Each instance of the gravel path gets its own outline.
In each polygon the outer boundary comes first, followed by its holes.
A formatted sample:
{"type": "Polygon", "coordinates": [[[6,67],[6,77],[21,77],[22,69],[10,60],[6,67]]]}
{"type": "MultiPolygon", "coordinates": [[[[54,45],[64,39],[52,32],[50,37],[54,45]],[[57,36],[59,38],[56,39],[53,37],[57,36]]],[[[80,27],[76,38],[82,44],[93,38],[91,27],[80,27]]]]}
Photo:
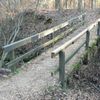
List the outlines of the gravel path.
{"type": "MultiPolygon", "coordinates": [[[[96,12],[87,12],[87,19],[86,17],[87,22],[86,24],[77,30],[75,31],[69,36],[60,41],[61,42],[56,43],[56,45],[40,55],[40,56],[35,59],[32,60],[22,67],[21,71],[17,74],[10,78],[1,80],[0,83],[0,100],[40,100],[39,95],[43,94],[44,92],[44,88],[48,88],[48,86],[53,86],[53,85],[58,83],[58,75],[51,76],[51,72],[53,72],[57,69],[58,63],[58,57],[56,57],[53,59],[51,59],[51,51],[53,50],[62,44],[69,40],[80,32],[85,28],[91,23],[95,22],[95,20],[99,17],[96,12]]],[[[84,49],[83,47],[78,54],[68,63],[66,68],[66,72],[70,72],[72,67],[70,67],[71,65],[72,64],[76,62],[82,53],[83,53],[84,49]],[[77,60],[76,59],[77,57],[77,60]]],[[[68,55],[86,38],[84,37],[83,37],[73,45],[67,49],[66,50],[66,55],[68,55]]],[[[91,39],[95,38],[95,32],[94,30],[90,33],[92,33],[91,39]]]]}

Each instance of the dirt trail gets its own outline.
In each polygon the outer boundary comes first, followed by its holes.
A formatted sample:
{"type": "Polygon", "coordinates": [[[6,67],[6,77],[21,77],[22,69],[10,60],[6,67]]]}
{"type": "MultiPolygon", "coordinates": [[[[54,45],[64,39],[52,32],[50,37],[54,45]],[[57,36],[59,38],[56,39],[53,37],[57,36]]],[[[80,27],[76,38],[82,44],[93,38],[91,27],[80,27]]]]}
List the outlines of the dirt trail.
{"type": "MultiPolygon", "coordinates": [[[[57,69],[58,63],[58,57],[56,57],[53,59],[51,59],[51,51],[55,48],[59,46],[69,40],[80,32],[85,28],[91,23],[95,22],[96,19],[99,18],[99,17],[96,12],[87,12],[87,15],[86,19],[87,23],[83,26],[79,28],[79,29],[75,31],[69,36],[65,38],[57,43],[56,44],[56,45],[40,55],[40,56],[35,59],[32,60],[25,65],[23,67],[21,71],[16,75],[8,79],[2,80],[0,82],[0,100],[40,100],[39,95],[43,94],[44,88],[48,88],[46,87],[51,86],[58,83],[58,75],[51,76],[51,72],[53,72],[57,69]]],[[[78,41],[72,46],[68,49],[65,51],[67,52],[66,55],[67,55],[77,47],[85,38],[86,37],[81,37],[83,38],[78,41]]],[[[81,53],[82,53],[84,49],[82,49],[78,54],[77,56],[73,58],[74,59],[70,62],[68,64],[66,68],[68,70],[65,72],[69,72],[71,69],[69,65],[74,63],[76,60],[77,62],[76,58],[78,59],[79,58],[81,53]]],[[[96,33],[95,33],[94,29],[91,33],[92,35],[91,39],[95,38],[96,33]]]]}

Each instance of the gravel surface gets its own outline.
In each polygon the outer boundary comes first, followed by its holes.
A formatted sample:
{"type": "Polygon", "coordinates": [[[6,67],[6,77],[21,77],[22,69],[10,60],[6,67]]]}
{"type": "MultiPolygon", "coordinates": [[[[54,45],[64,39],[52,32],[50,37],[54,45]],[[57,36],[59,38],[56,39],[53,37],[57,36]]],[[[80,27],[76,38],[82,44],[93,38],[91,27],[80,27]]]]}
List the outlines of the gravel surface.
{"type": "MultiPolygon", "coordinates": [[[[48,88],[50,86],[55,86],[53,85],[58,84],[58,74],[51,76],[51,73],[55,71],[57,69],[58,63],[58,56],[53,59],[51,57],[51,51],[58,47],[62,44],[69,40],[80,32],[87,27],[91,23],[95,22],[96,19],[99,18],[99,15],[97,15],[97,12],[93,11],[87,11],[87,15],[86,22],[87,20],[86,24],[75,31],[69,36],[63,39],[57,43],[56,43],[54,47],[50,48],[50,49],[43,53],[38,57],[32,60],[23,66],[19,73],[9,78],[2,79],[1,77],[0,86],[0,100],[41,100],[40,96],[45,92],[44,89],[48,88]]],[[[72,69],[71,64],[75,63],[83,52],[84,50],[84,48],[82,48],[82,49],[67,65],[66,69],[66,73],[71,71],[72,69]]],[[[85,38],[85,36],[83,37],[73,45],[67,49],[66,50],[66,56],[74,50],[85,38]]],[[[94,30],[92,30],[91,34],[91,39],[95,38],[97,36],[95,36],[96,34],[94,30]]],[[[71,100],[70,98],[69,100],[71,100]]]]}

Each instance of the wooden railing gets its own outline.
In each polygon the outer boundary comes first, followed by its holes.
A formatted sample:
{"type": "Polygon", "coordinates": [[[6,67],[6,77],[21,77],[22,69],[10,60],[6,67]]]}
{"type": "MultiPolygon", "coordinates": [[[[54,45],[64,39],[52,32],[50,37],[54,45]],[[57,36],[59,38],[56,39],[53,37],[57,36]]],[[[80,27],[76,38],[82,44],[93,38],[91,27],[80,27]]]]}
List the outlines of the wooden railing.
{"type": "Polygon", "coordinates": [[[86,14],[85,13],[80,15],[76,17],[75,17],[70,20],[68,20],[68,21],[54,27],[50,29],[44,31],[40,33],[38,33],[34,35],[29,37],[15,42],[7,45],[3,46],[3,50],[4,52],[0,62],[0,67],[6,66],[9,67],[17,63],[21,60],[37,51],[57,41],[62,38],[67,34],[70,32],[71,32],[75,29],[81,25],[83,25],[85,21],[85,16],[86,14]],[[33,43],[39,40],[40,39],[49,35],[53,35],[54,33],[55,32],[65,27],[66,27],[69,26],[71,27],[69,29],[65,31],[60,34],[58,34],[58,35],[47,42],[38,46],[35,48],[20,56],[14,59],[7,63],[4,62],[5,58],[6,60],[6,55],[10,52],[11,52],[17,48],[17,49],[23,46],[28,44],[29,43],[33,43]],[[75,20],[77,22],[78,20],[78,24],[76,26],[75,20]]]}
{"type": "MultiPolygon", "coordinates": [[[[76,36],[67,42],[60,46],[56,49],[53,51],[52,50],[51,57],[53,58],[57,55],[59,55],[59,80],[63,88],[64,86],[65,88],[65,64],[69,61],[70,61],[72,57],[76,54],[77,54],[78,51],[85,45],[87,45],[85,47],[87,51],[89,47],[90,35],[90,30],[92,30],[97,24],[98,26],[97,31],[97,35],[100,35],[100,19],[98,19],[95,23],[91,24],[88,28],[85,29],[76,36]],[[64,50],[70,46],[84,35],[86,34],[86,41],[85,41],[72,53],[71,54],[66,60],[65,58],[65,51],[64,50]]],[[[88,61],[88,55],[87,53],[86,57],[87,63],[88,61]]]]}

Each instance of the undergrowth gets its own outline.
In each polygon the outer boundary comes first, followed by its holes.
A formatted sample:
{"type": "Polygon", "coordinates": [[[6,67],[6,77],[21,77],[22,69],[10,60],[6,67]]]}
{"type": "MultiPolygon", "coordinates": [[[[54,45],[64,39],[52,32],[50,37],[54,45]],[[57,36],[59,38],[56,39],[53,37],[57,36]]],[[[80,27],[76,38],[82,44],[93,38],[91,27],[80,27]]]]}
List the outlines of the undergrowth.
{"type": "Polygon", "coordinates": [[[97,50],[100,50],[100,38],[97,38],[95,42],[90,45],[89,49],[85,52],[80,61],[74,64],[73,67],[74,67],[72,72],[68,75],[67,76],[66,82],[67,86],[66,90],[61,88],[61,86],[60,85],[51,87],[48,87],[47,91],[45,91],[45,95],[43,96],[44,100],[48,100],[47,99],[51,100],[55,100],[57,99],[62,100],[66,100],[70,98],[80,100],[91,100],[89,99],[93,100],[96,99],[94,100],[99,100],[100,96],[99,94],[100,92],[100,88],[98,87],[99,85],[100,77],[99,79],[100,71],[100,57],[98,59],[98,55],[99,57],[100,55],[100,51],[97,50]],[[84,65],[83,60],[88,53],[88,65],[84,65]],[[84,94],[88,93],[87,94],[87,95],[84,94]],[[76,95],[75,97],[73,96],[76,95]],[[79,99],[76,98],[81,98],[79,99]],[[88,98],[87,96],[88,94],[88,98]]]}

